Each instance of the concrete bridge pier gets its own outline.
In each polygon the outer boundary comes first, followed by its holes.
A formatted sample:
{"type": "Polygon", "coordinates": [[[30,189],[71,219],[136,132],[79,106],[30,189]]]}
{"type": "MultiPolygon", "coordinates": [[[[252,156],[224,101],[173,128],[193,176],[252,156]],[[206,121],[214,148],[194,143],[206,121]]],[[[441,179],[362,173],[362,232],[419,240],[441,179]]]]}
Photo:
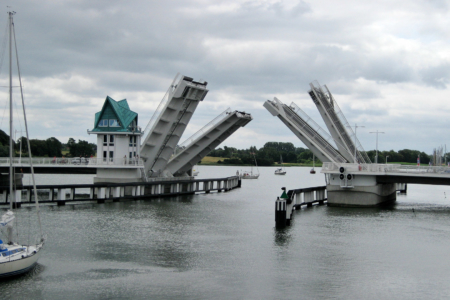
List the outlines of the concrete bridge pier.
{"type": "Polygon", "coordinates": [[[351,207],[371,207],[388,204],[396,201],[396,194],[397,186],[393,183],[378,183],[376,175],[361,174],[358,165],[355,165],[350,167],[340,167],[338,173],[330,173],[326,174],[327,190],[327,202],[328,206],[351,207]]]}

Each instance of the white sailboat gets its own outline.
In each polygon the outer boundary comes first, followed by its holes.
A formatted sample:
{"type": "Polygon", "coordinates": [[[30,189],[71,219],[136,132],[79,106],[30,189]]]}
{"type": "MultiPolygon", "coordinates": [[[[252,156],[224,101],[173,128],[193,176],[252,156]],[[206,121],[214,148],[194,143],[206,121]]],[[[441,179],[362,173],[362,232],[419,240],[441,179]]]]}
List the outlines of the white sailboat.
{"type": "MultiPolygon", "coordinates": [[[[16,12],[8,12],[9,16],[9,54],[10,58],[9,65],[10,76],[9,74],[10,116],[10,155],[9,159],[10,163],[9,172],[9,195],[10,209],[1,217],[0,224],[0,230],[6,237],[6,243],[0,239],[0,279],[20,275],[32,269],[36,264],[44,244],[44,237],[42,233],[39,211],[39,206],[34,176],[34,172],[31,157],[31,151],[29,151],[31,172],[34,188],[34,193],[38,223],[39,223],[40,236],[36,243],[27,245],[21,244],[14,240],[14,222],[15,216],[13,212],[15,205],[15,200],[16,192],[14,191],[15,181],[13,154],[14,149],[12,140],[13,136],[12,96],[12,50],[14,29],[13,16],[16,12]]],[[[29,140],[23,95],[20,73],[18,68],[18,75],[21,93],[28,149],[30,149],[29,140]]],[[[18,58],[16,57],[18,66],[18,58]]]]}
{"type": "MultiPolygon", "coordinates": [[[[284,168],[285,167],[280,167],[282,168],[278,168],[276,169],[274,174],[277,175],[285,175],[286,173],[286,172],[284,168]]],[[[282,166],[283,164],[283,162],[281,154],[280,156],[280,162],[282,166]]]]}
{"type": "Polygon", "coordinates": [[[253,165],[250,172],[246,171],[243,172],[241,176],[242,179],[258,179],[260,174],[259,175],[259,170],[258,170],[256,158],[254,154],[255,153],[252,153],[254,157],[256,169],[257,169],[258,173],[253,173],[253,165]]]}

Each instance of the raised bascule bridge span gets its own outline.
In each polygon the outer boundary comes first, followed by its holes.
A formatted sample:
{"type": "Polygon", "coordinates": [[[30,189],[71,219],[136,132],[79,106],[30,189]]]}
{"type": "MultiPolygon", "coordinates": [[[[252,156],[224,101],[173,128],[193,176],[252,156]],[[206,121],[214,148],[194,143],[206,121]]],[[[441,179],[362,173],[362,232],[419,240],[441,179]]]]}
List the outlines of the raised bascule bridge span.
{"type": "Polygon", "coordinates": [[[189,174],[194,166],[204,157],[240,128],[248,124],[252,119],[251,115],[247,113],[239,111],[233,111],[229,108],[222,113],[185,141],[178,146],[174,154],[170,159],[165,170],[169,175],[182,175],[185,173],[189,174]]]}
{"type": "Polygon", "coordinates": [[[264,106],[273,116],[278,117],[323,163],[321,174],[325,174],[325,180],[326,186],[292,190],[285,192],[276,200],[276,224],[282,226],[289,224],[293,209],[306,205],[310,206],[314,203],[323,204],[326,199],[328,206],[359,207],[371,207],[395,202],[397,191],[406,191],[406,184],[450,185],[450,167],[406,166],[391,164],[372,164],[370,160],[330,91],[326,86],[320,86],[316,80],[310,86],[308,93],[316,106],[330,133],[321,128],[304,112],[294,103],[286,105],[276,98],[265,101],[264,106]]]}
{"type": "MultiPolygon", "coordinates": [[[[206,81],[197,81],[190,77],[177,74],[152,117],[143,131],[138,125],[138,113],[131,111],[126,99],[117,101],[108,96],[105,101],[101,111],[95,114],[94,129],[88,130],[88,134],[97,134],[97,157],[86,158],[82,157],[76,158],[33,158],[32,162],[36,173],[49,174],[95,174],[94,183],[150,182],[163,178],[169,178],[173,180],[192,180],[192,167],[240,128],[249,123],[252,119],[251,115],[242,111],[228,109],[210,122],[198,132],[181,144],[179,143],[197,107],[205,98],[208,92],[206,81]]],[[[16,174],[30,173],[30,160],[26,158],[14,158],[14,167],[16,174]]],[[[9,158],[0,158],[0,170],[4,178],[8,172],[9,158]]]]}

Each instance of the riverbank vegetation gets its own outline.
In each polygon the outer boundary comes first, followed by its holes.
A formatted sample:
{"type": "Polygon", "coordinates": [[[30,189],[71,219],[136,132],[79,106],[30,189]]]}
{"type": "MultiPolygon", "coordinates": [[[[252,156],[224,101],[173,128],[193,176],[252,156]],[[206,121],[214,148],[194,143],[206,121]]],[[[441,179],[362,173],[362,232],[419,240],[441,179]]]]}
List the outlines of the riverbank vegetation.
{"type": "MultiPolygon", "coordinates": [[[[36,157],[60,157],[64,156],[73,157],[80,157],[78,156],[88,157],[96,154],[97,145],[80,139],[77,143],[73,138],[69,139],[67,144],[64,144],[54,137],[51,137],[45,140],[30,139],[30,143],[31,153],[36,157]]],[[[28,156],[28,150],[27,141],[26,137],[21,137],[12,142],[16,155],[28,156]]],[[[9,136],[4,131],[0,130],[0,157],[9,157],[9,136]]]]}
{"type": "MultiPolygon", "coordinates": [[[[308,149],[300,147],[295,147],[292,143],[272,142],[267,142],[262,148],[258,149],[253,146],[247,149],[239,149],[225,146],[222,148],[218,148],[210,152],[206,158],[202,159],[201,164],[208,165],[255,165],[255,159],[258,166],[268,166],[279,165],[282,161],[284,166],[313,166],[313,153],[308,149]]],[[[416,164],[419,156],[421,164],[429,164],[432,157],[423,152],[416,150],[404,149],[397,152],[393,150],[387,151],[378,151],[378,163],[395,163],[416,164]]],[[[371,150],[366,152],[373,163],[376,161],[376,150],[371,150]]],[[[321,166],[322,164],[316,157],[314,160],[316,166],[321,166]]]]}
{"type": "MultiPolygon", "coordinates": [[[[284,166],[313,166],[313,154],[308,148],[296,147],[291,143],[275,142],[266,142],[263,147],[258,149],[254,146],[247,149],[239,149],[225,146],[214,150],[201,160],[200,164],[207,165],[255,165],[255,158],[258,166],[270,166],[279,165],[282,161],[284,166]]],[[[97,145],[83,140],[76,141],[71,137],[66,144],[62,143],[53,136],[45,140],[31,139],[30,144],[33,156],[44,157],[59,157],[63,156],[72,157],[88,157],[96,155],[97,145]]],[[[378,151],[378,163],[393,163],[416,164],[419,156],[421,164],[428,164],[432,160],[432,156],[417,150],[404,149],[399,151],[378,151]]],[[[0,130],[0,157],[5,157],[9,156],[9,136],[4,131],[0,130]]],[[[13,144],[16,153],[22,152],[23,156],[27,155],[28,149],[25,137],[20,137],[13,144]]],[[[375,162],[376,150],[371,150],[366,152],[373,163],[375,162]]],[[[443,161],[450,161],[450,153],[446,153],[443,161]]],[[[316,157],[314,161],[316,166],[321,166],[322,164],[316,157]]]]}

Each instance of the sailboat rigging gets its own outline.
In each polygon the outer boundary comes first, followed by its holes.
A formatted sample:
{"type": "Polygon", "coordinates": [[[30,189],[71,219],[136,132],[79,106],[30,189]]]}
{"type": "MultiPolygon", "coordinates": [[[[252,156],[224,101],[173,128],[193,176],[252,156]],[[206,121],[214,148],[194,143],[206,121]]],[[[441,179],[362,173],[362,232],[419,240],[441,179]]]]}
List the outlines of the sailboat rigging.
{"type": "MultiPolygon", "coordinates": [[[[8,11],[9,19],[8,25],[9,29],[9,106],[10,119],[9,126],[9,140],[9,197],[10,209],[1,217],[0,224],[0,230],[6,231],[7,244],[0,240],[0,278],[10,277],[22,274],[32,269],[36,264],[44,244],[45,239],[42,230],[40,218],[40,213],[31,155],[26,115],[23,94],[18,57],[15,35],[13,16],[16,12],[8,11]],[[35,204],[40,235],[39,241],[32,245],[27,245],[19,244],[18,241],[14,241],[13,233],[15,216],[13,210],[17,206],[15,189],[16,181],[14,170],[13,145],[13,116],[12,101],[13,97],[12,88],[12,57],[13,37],[14,39],[14,45],[17,63],[17,73],[19,82],[23,111],[26,136],[30,163],[31,175],[34,188],[34,192],[35,204]]],[[[18,193],[19,198],[22,193],[18,193]]]]}

